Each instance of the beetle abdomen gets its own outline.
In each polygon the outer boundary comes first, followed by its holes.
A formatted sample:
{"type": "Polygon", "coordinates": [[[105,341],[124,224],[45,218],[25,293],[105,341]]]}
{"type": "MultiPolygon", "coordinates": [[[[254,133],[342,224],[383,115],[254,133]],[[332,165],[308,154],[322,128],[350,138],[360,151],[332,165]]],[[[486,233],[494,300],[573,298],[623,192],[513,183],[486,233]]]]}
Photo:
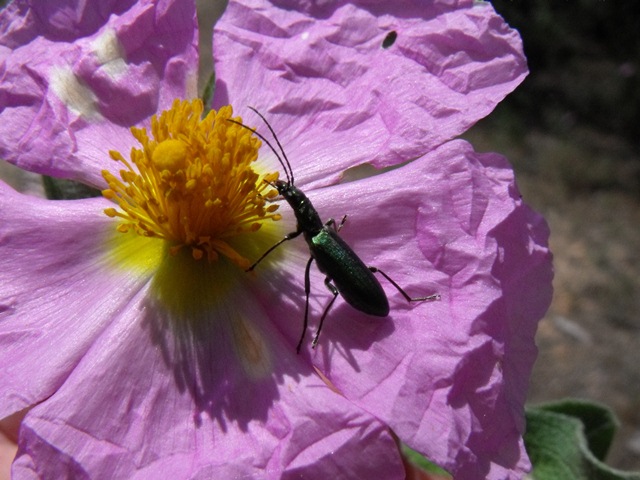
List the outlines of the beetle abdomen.
{"type": "Polygon", "coordinates": [[[363,313],[376,316],[384,317],[389,314],[389,306],[386,294],[375,276],[350,247],[336,232],[328,227],[325,227],[316,235],[311,238],[310,249],[320,271],[329,277],[347,303],[363,313]]]}

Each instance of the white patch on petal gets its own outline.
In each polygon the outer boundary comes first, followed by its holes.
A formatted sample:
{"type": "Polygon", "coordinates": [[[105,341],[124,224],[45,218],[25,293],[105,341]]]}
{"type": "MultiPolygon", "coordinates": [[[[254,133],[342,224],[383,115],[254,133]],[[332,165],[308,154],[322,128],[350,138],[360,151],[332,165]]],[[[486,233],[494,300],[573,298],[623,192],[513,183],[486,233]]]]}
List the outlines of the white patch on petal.
{"type": "Polygon", "coordinates": [[[307,40],[309,38],[310,34],[308,31],[306,31],[301,34],[301,39],[303,40],[307,40]]]}
{"type": "Polygon", "coordinates": [[[253,326],[251,322],[239,315],[232,320],[232,329],[235,347],[244,370],[250,378],[264,378],[272,373],[272,365],[270,351],[262,333],[253,326]]]}
{"type": "Polygon", "coordinates": [[[124,49],[118,39],[115,31],[110,28],[94,40],[92,44],[93,50],[104,71],[114,77],[123,75],[127,70],[127,64],[124,49]]]}
{"type": "Polygon", "coordinates": [[[194,98],[198,96],[198,75],[197,71],[193,72],[188,72],[186,75],[185,98],[194,98]]]}
{"type": "Polygon", "coordinates": [[[52,67],[51,76],[51,87],[54,92],[67,107],[71,110],[82,116],[93,119],[101,117],[98,109],[97,98],[91,89],[83,83],[80,80],[67,66],[52,67]]]}

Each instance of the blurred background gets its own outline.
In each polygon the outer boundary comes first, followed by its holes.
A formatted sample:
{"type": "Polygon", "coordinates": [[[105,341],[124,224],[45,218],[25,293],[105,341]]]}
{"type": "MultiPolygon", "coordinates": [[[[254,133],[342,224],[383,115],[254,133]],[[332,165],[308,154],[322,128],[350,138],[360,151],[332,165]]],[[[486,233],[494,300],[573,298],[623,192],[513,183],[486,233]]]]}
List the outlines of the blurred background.
{"type": "MultiPolygon", "coordinates": [[[[640,469],[640,126],[640,13],[635,1],[591,0],[491,0],[495,8],[522,35],[531,72],[525,83],[489,116],[464,135],[478,150],[504,153],[513,163],[524,200],[544,215],[550,225],[555,267],[555,296],[549,312],[540,325],[537,339],[539,354],[531,382],[529,400],[532,404],[571,396],[597,401],[612,408],[622,424],[608,458],[608,464],[621,469],[640,469]]],[[[22,174],[0,161],[0,175],[21,191],[43,195],[40,177],[22,174]]],[[[209,9],[221,11],[224,2],[201,1],[209,9]]],[[[214,17],[209,10],[202,18],[212,22],[214,17]]],[[[210,64],[203,67],[203,77],[212,68],[210,64]]]]}
{"type": "Polygon", "coordinates": [[[490,0],[493,5],[512,27],[520,30],[531,73],[524,83],[486,118],[464,136],[480,151],[497,151],[507,156],[515,167],[517,181],[526,202],[545,216],[550,226],[555,269],[554,298],[550,310],[540,325],[537,337],[539,355],[530,385],[529,400],[532,404],[569,397],[580,397],[608,405],[622,422],[607,461],[613,467],[640,470],[640,10],[636,1],[616,2],[609,0],[490,0]]]}

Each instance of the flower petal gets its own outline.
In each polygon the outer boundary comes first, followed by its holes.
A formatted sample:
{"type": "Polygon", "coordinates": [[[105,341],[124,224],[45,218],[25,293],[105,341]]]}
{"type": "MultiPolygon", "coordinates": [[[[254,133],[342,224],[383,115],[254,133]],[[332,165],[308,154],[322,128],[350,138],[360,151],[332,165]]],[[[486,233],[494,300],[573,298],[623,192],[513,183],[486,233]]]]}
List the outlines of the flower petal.
{"type": "Polygon", "coordinates": [[[51,478],[73,477],[150,478],[305,478],[312,479],[337,478],[344,475],[403,479],[404,471],[395,442],[384,425],[328,388],[306,363],[283,343],[278,334],[253,302],[234,303],[234,310],[208,312],[191,332],[175,330],[177,320],[148,302],[148,291],[137,294],[137,303],[122,312],[93,344],[76,368],[56,393],[28,414],[22,426],[18,455],[12,473],[51,478]],[[274,354],[268,360],[269,370],[248,372],[239,362],[239,349],[247,348],[246,339],[233,333],[239,322],[266,349],[250,359],[264,359],[267,351],[274,354]]]}
{"type": "MultiPolygon", "coordinates": [[[[551,265],[547,242],[548,231],[544,221],[523,203],[514,183],[513,174],[505,159],[495,154],[477,154],[463,141],[453,141],[402,168],[363,180],[306,192],[324,219],[350,214],[341,234],[366,263],[383,269],[412,296],[441,293],[441,301],[409,304],[384,278],[379,278],[391,302],[391,315],[386,320],[361,314],[339,298],[327,317],[313,361],[327,377],[350,400],[387,423],[402,440],[452,472],[457,479],[519,477],[529,466],[521,437],[524,427],[523,410],[528,380],[536,353],[534,333],[551,297],[551,265]]],[[[311,330],[317,329],[317,322],[330,297],[316,268],[312,277],[311,330]]],[[[284,332],[291,320],[289,316],[273,318],[284,332]]],[[[301,261],[297,283],[303,286],[301,261]]],[[[294,314],[301,319],[300,306],[294,314]]]]}
{"type": "Polygon", "coordinates": [[[131,145],[130,126],[144,121],[154,113],[169,106],[175,97],[194,96],[197,71],[197,31],[194,2],[145,0],[140,2],[57,2],[16,0],[0,12],[0,58],[3,74],[0,84],[0,157],[28,170],[59,177],[76,179],[98,186],[104,185],[100,170],[115,168],[108,155],[109,149],[129,152],[131,145]]]}
{"type": "Polygon", "coordinates": [[[126,305],[128,300],[148,275],[116,275],[105,263],[104,240],[113,229],[113,221],[101,213],[108,202],[102,198],[53,202],[18,194],[0,182],[0,249],[0,361],[2,387],[0,391],[0,418],[42,401],[55,392],[108,323],[112,315],[126,305]]]}
{"type": "Polygon", "coordinates": [[[233,0],[214,30],[214,55],[216,66],[215,107],[231,102],[250,125],[262,125],[242,112],[242,105],[252,105],[268,117],[291,159],[299,186],[312,181],[318,185],[335,182],[346,168],[366,162],[379,166],[391,165],[417,157],[459,134],[488,113],[524,79],[527,70],[519,35],[505,24],[489,4],[466,1],[431,4],[416,0],[385,2],[313,2],[233,0]],[[383,43],[389,32],[396,32],[397,38],[391,47],[384,48],[383,43]]]}

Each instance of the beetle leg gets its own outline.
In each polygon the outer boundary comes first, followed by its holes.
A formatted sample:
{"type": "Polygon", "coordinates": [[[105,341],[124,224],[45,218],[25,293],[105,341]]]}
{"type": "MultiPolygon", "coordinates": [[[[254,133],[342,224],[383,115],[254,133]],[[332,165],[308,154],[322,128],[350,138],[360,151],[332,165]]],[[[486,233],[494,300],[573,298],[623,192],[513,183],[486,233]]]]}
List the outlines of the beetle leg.
{"type": "Polygon", "coordinates": [[[303,327],[302,333],[296,349],[298,354],[299,354],[306,332],[308,324],[309,299],[310,295],[310,268],[314,259],[312,255],[308,261],[305,270],[305,298],[306,296],[305,305],[305,311],[303,327]]]}
{"type": "Polygon", "coordinates": [[[339,230],[336,228],[336,223],[334,219],[333,218],[329,218],[329,220],[323,225],[326,227],[332,227],[335,231],[339,230]]]}
{"type": "Polygon", "coordinates": [[[342,219],[338,225],[336,227],[336,221],[332,218],[330,218],[324,225],[324,226],[331,227],[337,232],[339,232],[345,223],[348,215],[344,215],[342,219]]]}
{"type": "MultiPolygon", "coordinates": [[[[285,199],[282,195],[278,195],[274,197],[270,198],[259,194],[259,196],[263,198],[266,202],[270,203],[282,201],[285,199]]],[[[263,182],[269,185],[273,188],[277,190],[275,183],[264,180],[263,181],[263,182]]]]}
{"type": "Polygon", "coordinates": [[[323,324],[324,320],[328,313],[331,307],[335,301],[339,293],[336,287],[331,283],[331,279],[327,276],[325,279],[325,284],[330,291],[332,292],[333,296],[323,313],[319,323],[318,329],[314,338],[312,342],[312,348],[315,348],[318,342],[319,337],[323,324]]]}
{"type": "Polygon", "coordinates": [[[280,245],[286,241],[293,239],[300,235],[302,233],[301,229],[288,234],[275,244],[271,247],[257,260],[247,269],[246,268],[245,272],[249,272],[253,270],[264,258],[280,245]]]}
{"type": "Polygon", "coordinates": [[[368,269],[373,273],[379,273],[387,279],[403,296],[408,302],[423,301],[431,301],[438,300],[441,298],[440,294],[435,294],[427,296],[419,297],[411,297],[390,277],[386,273],[379,269],[375,267],[369,266],[368,269]]]}

